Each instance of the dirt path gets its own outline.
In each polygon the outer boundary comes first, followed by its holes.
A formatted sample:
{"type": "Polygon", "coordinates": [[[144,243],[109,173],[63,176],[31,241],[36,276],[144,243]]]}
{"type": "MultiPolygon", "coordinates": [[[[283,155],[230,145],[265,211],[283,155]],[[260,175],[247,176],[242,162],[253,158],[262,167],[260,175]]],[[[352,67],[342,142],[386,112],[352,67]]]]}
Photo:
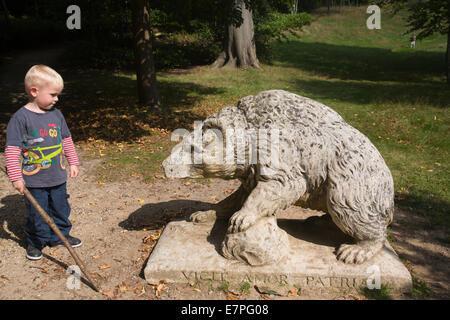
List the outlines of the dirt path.
{"type": "MultiPolygon", "coordinates": [[[[99,160],[84,160],[79,178],[67,181],[72,209],[71,220],[73,224],[72,234],[82,239],[84,244],[76,250],[104,292],[96,293],[84,284],[78,289],[67,288],[67,268],[75,262],[64,247],[44,248],[43,252],[44,258],[39,261],[30,261],[25,257],[26,243],[23,228],[26,218],[22,196],[17,194],[3,174],[0,179],[0,299],[218,299],[349,299],[362,298],[360,293],[351,291],[343,293],[324,290],[317,292],[301,291],[290,297],[287,292],[279,296],[260,295],[253,287],[246,295],[233,294],[237,289],[226,291],[204,284],[147,284],[143,274],[149,254],[165,224],[174,218],[186,218],[190,213],[221,200],[239,186],[237,181],[212,180],[205,183],[160,179],[149,185],[137,182],[97,184],[95,180],[94,169],[99,160]]],[[[426,283],[432,290],[430,298],[439,299],[448,299],[449,259],[449,249],[435,239],[442,235],[429,231],[411,231],[408,226],[421,223],[420,219],[400,213],[396,217],[391,234],[393,244],[414,275],[426,283]]],[[[411,297],[398,295],[393,298],[406,299],[411,297]]]]}

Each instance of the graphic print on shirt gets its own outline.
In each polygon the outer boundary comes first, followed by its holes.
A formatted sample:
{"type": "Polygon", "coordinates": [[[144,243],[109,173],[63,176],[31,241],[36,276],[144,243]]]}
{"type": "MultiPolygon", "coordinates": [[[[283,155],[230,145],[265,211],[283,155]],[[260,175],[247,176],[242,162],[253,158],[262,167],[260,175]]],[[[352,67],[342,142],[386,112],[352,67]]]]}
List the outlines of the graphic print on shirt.
{"type": "Polygon", "coordinates": [[[36,129],[31,132],[31,137],[24,135],[24,143],[23,156],[24,158],[22,171],[24,175],[33,175],[37,173],[42,169],[47,169],[57,162],[58,156],[59,155],[60,168],[65,169],[63,162],[63,156],[64,152],[62,144],[60,128],[54,124],[48,124],[49,129],[45,128],[38,130],[36,129]],[[46,147],[40,147],[39,144],[45,141],[47,137],[54,138],[58,138],[58,144],[46,147]]]}

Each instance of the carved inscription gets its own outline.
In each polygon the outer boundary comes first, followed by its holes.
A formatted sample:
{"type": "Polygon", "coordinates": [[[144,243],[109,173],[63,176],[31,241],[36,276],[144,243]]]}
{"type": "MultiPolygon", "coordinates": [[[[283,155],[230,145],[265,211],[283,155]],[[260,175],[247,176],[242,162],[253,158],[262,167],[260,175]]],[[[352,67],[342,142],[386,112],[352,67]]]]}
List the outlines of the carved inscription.
{"type": "Polygon", "coordinates": [[[357,288],[365,284],[365,278],[348,277],[318,276],[295,276],[284,274],[264,274],[256,273],[234,274],[226,272],[208,271],[194,272],[196,271],[182,271],[182,276],[185,281],[205,281],[209,280],[216,281],[232,281],[240,283],[245,282],[252,284],[285,284],[298,285],[304,287],[324,287],[347,288],[357,288]]]}

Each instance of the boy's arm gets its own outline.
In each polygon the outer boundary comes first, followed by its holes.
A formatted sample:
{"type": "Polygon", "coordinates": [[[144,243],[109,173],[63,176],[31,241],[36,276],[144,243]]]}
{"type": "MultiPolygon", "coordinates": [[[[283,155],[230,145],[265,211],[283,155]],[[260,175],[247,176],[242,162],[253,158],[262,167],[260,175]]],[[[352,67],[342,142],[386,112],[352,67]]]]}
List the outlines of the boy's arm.
{"type": "Polygon", "coordinates": [[[5,149],[6,167],[9,179],[12,182],[22,179],[22,175],[21,171],[20,160],[21,149],[19,147],[11,146],[7,146],[5,149]]]}
{"type": "Polygon", "coordinates": [[[79,162],[75,147],[72,139],[70,135],[69,137],[63,139],[63,143],[64,153],[65,154],[70,167],[70,176],[71,178],[75,178],[77,177],[79,173],[79,169],[78,168],[79,162]]]}
{"type": "Polygon", "coordinates": [[[19,147],[11,146],[7,146],[5,149],[6,167],[9,179],[12,183],[15,189],[17,189],[21,194],[24,191],[25,183],[22,176],[20,162],[20,158],[21,150],[19,147]]]}
{"type": "Polygon", "coordinates": [[[68,137],[63,139],[62,143],[64,149],[64,153],[70,166],[76,166],[80,164],[78,158],[72,138],[71,139],[71,136],[68,137]]]}

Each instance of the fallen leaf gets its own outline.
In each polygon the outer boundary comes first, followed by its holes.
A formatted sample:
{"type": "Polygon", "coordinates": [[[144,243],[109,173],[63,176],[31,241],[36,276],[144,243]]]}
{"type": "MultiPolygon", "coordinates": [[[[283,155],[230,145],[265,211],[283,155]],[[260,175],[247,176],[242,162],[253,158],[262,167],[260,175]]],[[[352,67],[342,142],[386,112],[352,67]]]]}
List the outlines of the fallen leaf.
{"type": "Polygon", "coordinates": [[[298,296],[298,290],[296,289],[291,289],[290,291],[289,289],[288,296],[298,296]]]}
{"type": "Polygon", "coordinates": [[[107,269],[112,267],[108,264],[103,264],[99,266],[99,269],[102,270],[107,269]]]}
{"type": "Polygon", "coordinates": [[[44,267],[43,269],[42,267],[42,273],[49,274],[50,274],[49,269],[48,271],[48,267],[44,267]]]}
{"type": "Polygon", "coordinates": [[[101,293],[106,296],[111,297],[112,297],[114,292],[112,291],[114,290],[109,290],[104,289],[101,293]]]}
{"type": "Polygon", "coordinates": [[[366,300],[368,299],[364,296],[361,296],[357,297],[352,294],[348,294],[346,295],[356,300],[366,300]]]}
{"type": "Polygon", "coordinates": [[[230,294],[227,294],[227,300],[236,300],[238,299],[230,294]]]}
{"type": "Polygon", "coordinates": [[[228,289],[228,292],[236,296],[241,296],[242,294],[242,292],[235,291],[230,289],[228,289]]]}
{"type": "Polygon", "coordinates": [[[146,242],[158,240],[160,236],[158,236],[160,235],[151,234],[147,235],[143,240],[143,243],[148,243],[146,242]]]}
{"type": "Polygon", "coordinates": [[[128,288],[126,286],[120,285],[119,284],[118,289],[122,292],[128,291],[128,288]]]}
{"type": "Polygon", "coordinates": [[[163,292],[165,288],[165,284],[163,283],[161,283],[157,286],[155,294],[158,297],[160,297],[163,292]]]}
{"type": "Polygon", "coordinates": [[[144,286],[143,286],[141,291],[139,293],[139,289],[136,289],[135,294],[136,292],[137,296],[141,296],[146,293],[145,288],[144,286]]]}

